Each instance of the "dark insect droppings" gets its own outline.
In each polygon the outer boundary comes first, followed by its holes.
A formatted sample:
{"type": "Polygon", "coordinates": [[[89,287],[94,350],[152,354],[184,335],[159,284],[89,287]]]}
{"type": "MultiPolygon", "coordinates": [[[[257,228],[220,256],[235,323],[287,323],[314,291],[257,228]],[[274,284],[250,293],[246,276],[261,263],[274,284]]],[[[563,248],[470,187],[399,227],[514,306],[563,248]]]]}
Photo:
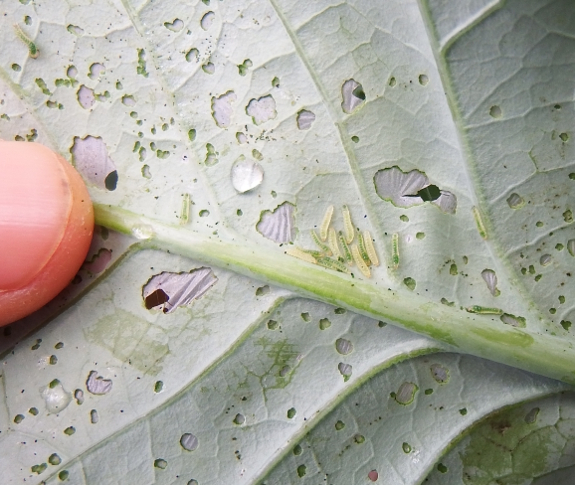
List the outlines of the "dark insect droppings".
{"type": "Polygon", "coordinates": [[[161,289],[157,289],[145,298],[145,305],[146,309],[151,309],[164,303],[168,302],[169,296],[161,289]]]}

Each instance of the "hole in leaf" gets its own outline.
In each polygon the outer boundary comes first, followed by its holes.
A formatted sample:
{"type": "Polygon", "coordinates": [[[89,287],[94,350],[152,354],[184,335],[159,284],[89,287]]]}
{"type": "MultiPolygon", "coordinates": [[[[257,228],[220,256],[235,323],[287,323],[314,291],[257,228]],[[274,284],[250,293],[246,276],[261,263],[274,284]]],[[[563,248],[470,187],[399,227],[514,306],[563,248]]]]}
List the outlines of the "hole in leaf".
{"type": "Polygon", "coordinates": [[[106,379],[99,375],[97,371],[91,371],[86,381],[86,386],[88,391],[95,395],[102,395],[106,394],[112,390],[113,383],[111,379],[106,379]]]}
{"type": "Polygon", "coordinates": [[[210,267],[201,267],[186,273],[163,272],[154,276],[144,285],[142,294],[145,303],[148,296],[160,289],[167,295],[168,299],[154,308],[160,307],[164,313],[170,313],[180,306],[186,306],[190,304],[195,300],[201,297],[217,282],[217,278],[210,267]]]}
{"type": "Polygon", "coordinates": [[[418,386],[411,382],[405,382],[400,385],[398,391],[394,394],[394,398],[397,403],[403,405],[408,405],[412,403],[414,399],[416,393],[418,389],[418,386]]]}
{"type": "Polygon", "coordinates": [[[212,11],[208,11],[202,18],[200,22],[201,28],[206,31],[210,28],[215,20],[215,13],[212,11]]]}
{"type": "Polygon", "coordinates": [[[352,366],[348,364],[343,363],[339,363],[338,365],[338,369],[344,380],[344,383],[348,381],[352,374],[352,366]]]}
{"type": "Polygon", "coordinates": [[[251,117],[254,124],[259,125],[269,120],[273,119],[277,116],[275,100],[270,94],[257,99],[251,99],[246,108],[246,113],[251,117]]]}
{"type": "Polygon", "coordinates": [[[353,350],[353,344],[348,340],[342,338],[338,339],[337,339],[335,343],[335,347],[337,352],[342,355],[346,355],[350,354],[353,350]]]}
{"type": "Polygon", "coordinates": [[[212,115],[218,127],[223,128],[229,127],[233,110],[232,104],[237,100],[236,94],[230,90],[218,97],[211,97],[211,103],[212,115]]]}
{"type": "Polygon", "coordinates": [[[184,22],[180,19],[176,18],[171,22],[164,22],[164,27],[173,32],[179,32],[184,26],[184,22]]]}
{"type": "Polygon", "coordinates": [[[524,328],[526,325],[526,319],[523,317],[513,315],[506,313],[505,313],[500,316],[500,320],[504,323],[511,326],[520,328],[524,328]]]}
{"type": "Polygon", "coordinates": [[[539,407],[533,407],[525,416],[524,421],[528,424],[532,424],[536,422],[540,409],[539,407]]]}
{"type": "Polygon", "coordinates": [[[441,384],[445,384],[449,382],[450,377],[448,369],[439,364],[432,364],[430,367],[431,375],[435,381],[441,384]]]}
{"type": "Polygon", "coordinates": [[[495,105],[491,107],[489,113],[491,117],[496,118],[500,118],[502,115],[502,111],[500,107],[496,105],[495,105]]]}
{"type": "Polygon", "coordinates": [[[199,440],[198,439],[194,434],[190,433],[185,433],[181,436],[180,440],[180,444],[184,450],[189,451],[194,451],[198,448],[199,444],[199,440]]]}
{"type": "Polygon", "coordinates": [[[166,460],[164,459],[159,458],[154,461],[154,467],[157,468],[162,469],[162,470],[167,468],[168,464],[166,460]]]}
{"type": "Polygon", "coordinates": [[[306,130],[310,129],[312,125],[316,118],[315,114],[308,110],[302,110],[298,112],[296,120],[298,129],[302,130],[306,130]]]}
{"type": "Polygon", "coordinates": [[[376,172],[373,179],[376,191],[380,198],[397,206],[407,208],[424,203],[427,201],[440,208],[444,213],[454,214],[457,206],[457,199],[452,193],[440,190],[437,186],[431,184],[426,175],[418,170],[412,170],[408,172],[403,172],[399,167],[395,166],[394,167],[383,169],[376,172]]]}
{"type": "Polygon", "coordinates": [[[270,292],[270,288],[269,285],[265,285],[261,287],[258,287],[255,292],[256,296],[263,296],[269,293],[270,292]]]}
{"type": "Polygon", "coordinates": [[[341,106],[344,113],[350,114],[363,104],[366,98],[362,85],[357,82],[353,79],[348,79],[342,86],[342,101],[341,106]]]}
{"type": "Polygon", "coordinates": [[[257,231],[265,237],[278,243],[285,243],[292,242],[295,238],[294,214],[295,206],[288,202],[284,202],[272,211],[261,211],[260,219],[256,226],[257,231]]]}
{"type": "Polygon", "coordinates": [[[99,417],[98,413],[96,409],[92,409],[90,412],[90,420],[92,424],[94,424],[98,423],[99,419],[99,417]]]}

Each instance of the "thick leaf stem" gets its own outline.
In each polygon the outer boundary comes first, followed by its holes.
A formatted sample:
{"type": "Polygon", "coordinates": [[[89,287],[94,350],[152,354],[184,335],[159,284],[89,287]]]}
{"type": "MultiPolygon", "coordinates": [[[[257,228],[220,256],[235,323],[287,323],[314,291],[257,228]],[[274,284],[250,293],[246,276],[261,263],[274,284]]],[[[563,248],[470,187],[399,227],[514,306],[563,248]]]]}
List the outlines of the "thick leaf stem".
{"type": "Polygon", "coordinates": [[[289,289],[303,296],[346,308],[352,311],[377,319],[381,319],[438,340],[455,348],[459,351],[505,364],[575,385],[575,350],[570,342],[555,336],[537,334],[526,329],[516,328],[502,323],[498,315],[469,313],[465,309],[447,306],[427,299],[408,290],[383,288],[376,282],[370,282],[305,262],[285,254],[281,247],[276,250],[257,246],[252,241],[234,239],[225,240],[218,236],[208,236],[180,227],[167,225],[116,207],[95,204],[96,223],[114,230],[131,235],[143,241],[143,246],[169,251],[289,289]]]}

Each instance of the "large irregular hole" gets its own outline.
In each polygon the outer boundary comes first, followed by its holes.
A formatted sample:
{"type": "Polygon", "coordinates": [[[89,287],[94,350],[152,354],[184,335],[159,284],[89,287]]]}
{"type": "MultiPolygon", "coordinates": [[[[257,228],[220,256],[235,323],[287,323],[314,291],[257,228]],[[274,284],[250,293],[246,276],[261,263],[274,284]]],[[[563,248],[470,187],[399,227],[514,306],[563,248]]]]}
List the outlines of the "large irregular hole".
{"type": "Polygon", "coordinates": [[[497,277],[495,271],[488,269],[484,269],[481,274],[481,275],[487,286],[492,296],[499,296],[500,292],[497,288],[497,277]]]}
{"type": "Polygon", "coordinates": [[[338,369],[344,380],[344,382],[347,382],[350,378],[352,374],[352,366],[349,364],[343,363],[339,363],[338,365],[338,369]]]}
{"type": "Polygon", "coordinates": [[[430,367],[431,375],[435,381],[441,384],[445,384],[449,382],[450,378],[450,374],[448,369],[444,367],[440,364],[432,364],[430,367]]]}
{"type": "Polygon", "coordinates": [[[201,267],[186,273],[163,272],[154,276],[144,285],[142,295],[147,308],[159,308],[165,313],[170,313],[180,306],[186,306],[202,296],[217,282],[217,278],[211,268],[207,267],[201,267]],[[149,297],[155,293],[159,304],[151,307],[149,297]],[[163,297],[159,291],[163,292],[163,297]]]}
{"type": "Polygon", "coordinates": [[[71,149],[74,165],[86,181],[93,184],[102,189],[115,190],[118,180],[118,176],[114,162],[108,155],[106,146],[101,138],[89,135],[84,138],[74,137],[74,144],[71,149]]]}
{"type": "Polygon", "coordinates": [[[99,77],[100,73],[101,73],[105,70],[105,66],[102,64],[97,62],[90,65],[89,70],[88,77],[93,80],[99,77]]]}
{"type": "Polygon", "coordinates": [[[526,324],[526,320],[524,317],[512,315],[512,314],[505,313],[500,316],[500,320],[504,323],[511,326],[521,328],[525,328],[526,324]]]}
{"type": "Polygon", "coordinates": [[[218,157],[218,153],[215,148],[211,143],[207,143],[206,146],[206,150],[205,165],[209,167],[214,165],[218,163],[219,161],[218,157]]]}
{"type": "Polygon", "coordinates": [[[112,390],[113,383],[111,379],[106,379],[99,375],[97,371],[91,371],[86,381],[86,386],[88,391],[93,394],[98,395],[102,395],[106,394],[112,390]]]}
{"type": "Polygon", "coordinates": [[[397,392],[394,393],[394,398],[396,402],[402,405],[408,405],[412,403],[415,397],[415,395],[418,389],[417,385],[411,382],[403,382],[400,386],[397,392]]]}
{"type": "Polygon", "coordinates": [[[295,206],[288,202],[284,202],[272,211],[262,211],[259,222],[257,223],[256,228],[263,236],[278,243],[285,243],[292,242],[295,238],[294,212],[295,206]]]}
{"type": "Polygon", "coordinates": [[[444,212],[450,214],[455,214],[457,206],[457,200],[455,195],[447,191],[442,190],[434,184],[431,184],[427,176],[418,170],[413,170],[409,172],[403,172],[399,167],[395,166],[394,167],[383,169],[376,172],[374,176],[374,183],[377,194],[384,200],[392,203],[398,207],[407,208],[429,202],[438,207],[444,212]]]}
{"type": "Polygon", "coordinates": [[[223,128],[229,127],[233,110],[232,103],[237,100],[236,94],[230,90],[218,97],[212,97],[211,103],[212,115],[218,127],[223,128]]]}
{"type": "Polygon", "coordinates": [[[350,354],[353,350],[353,345],[349,340],[341,338],[338,338],[335,343],[335,347],[337,352],[342,355],[346,355],[350,354]]]}
{"type": "Polygon", "coordinates": [[[300,110],[297,115],[297,123],[298,129],[302,130],[306,130],[310,129],[312,125],[316,118],[315,114],[308,110],[300,110]]]}
{"type": "Polygon", "coordinates": [[[524,200],[520,195],[516,193],[512,193],[506,200],[508,204],[511,209],[519,209],[525,205],[525,201],[524,200]]]}
{"type": "Polygon", "coordinates": [[[267,95],[258,99],[251,99],[246,108],[246,113],[252,118],[254,125],[259,125],[269,120],[273,119],[277,116],[275,99],[271,95],[267,95]]]}
{"type": "Polygon", "coordinates": [[[245,193],[257,187],[262,183],[264,175],[264,171],[261,165],[254,161],[246,160],[244,156],[240,156],[234,163],[231,169],[231,179],[234,189],[239,193],[245,193]]]}
{"type": "Polygon", "coordinates": [[[173,32],[179,32],[184,27],[184,23],[181,19],[177,18],[170,22],[166,22],[164,23],[164,27],[173,32]]]}
{"type": "Polygon", "coordinates": [[[214,12],[212,11],[208,11],[202,18],[200,22],[201,28],[206,31],[210,28],[215,20],[216,17],[214,12]]]}
{"type": "Polygon", "coordinates": [[[112,256],[111,250],[105,248],[101,248],[101,249],[82,265],[82,269],[87,271],[93,274],[97,274],[103,271],[107,266],[111,260],[112,256]]]}
{"type": "Polygon", "coordinates": [[[365,102],[366,97],[362,85],[353,79],[348,79],[342,86],[342,101],[341,106],[343,111],[348,114],[352,113],[354,111],[365,102]]]}
{"type": "Polygon", "coordinates": [[[81,85],[77,93],[77,98],[79,103],[84,109],[88,109],[92,107],[95,102],[95,98],[94,91],[90,88],[86,87],[85,85],[81,85]]]}

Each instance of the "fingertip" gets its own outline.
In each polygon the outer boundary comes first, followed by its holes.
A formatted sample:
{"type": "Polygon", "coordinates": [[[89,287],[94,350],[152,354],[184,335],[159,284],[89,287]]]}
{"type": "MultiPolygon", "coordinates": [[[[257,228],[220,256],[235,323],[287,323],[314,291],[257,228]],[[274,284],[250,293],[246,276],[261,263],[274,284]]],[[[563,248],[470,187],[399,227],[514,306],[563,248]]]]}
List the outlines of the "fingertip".
{"type": "Polygon", "coordinates": [[[75,169],[60,156],[40,144],[17,142],[1,142],[0,147],[0,165],[3,174],[8,174],[0,184],[0,229],[3,235],[0,244],[0,326],[10,323],[38,309],[57,295],[72,279],[84,260],[90,244],[93,230],[93,211],[89,195],[83,181],[75,169]]]}

